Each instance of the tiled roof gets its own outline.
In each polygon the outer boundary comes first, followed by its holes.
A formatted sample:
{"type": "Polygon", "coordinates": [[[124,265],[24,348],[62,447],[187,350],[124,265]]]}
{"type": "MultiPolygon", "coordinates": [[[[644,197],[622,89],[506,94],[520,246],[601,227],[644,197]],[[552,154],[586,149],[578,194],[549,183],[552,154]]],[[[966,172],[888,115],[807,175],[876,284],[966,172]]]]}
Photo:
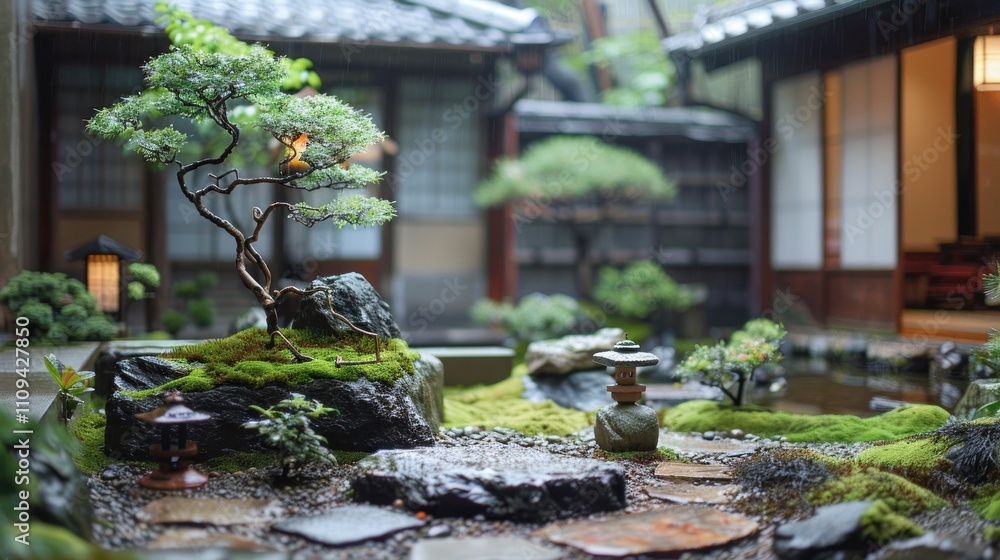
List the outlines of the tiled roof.
{"type": "Polygon", "coordinates": [[[701,8],[695,16],[694,31],[669,37],[663,40],[663,45],[666,50],[674,53],[685,52],[695,55],[742,40],[774,32],[792,25],[807,25],[879,4],[889,0],[750,0],[722,9],[701,8]]]}
{"type": "MultiPolygon", "coordinates": [[[[277,38],[319,42],[365,42],[391,44],[410,44],[494,49],[508,46],[527,34],[534,40],[550,32],[546,20],[533,10],[513,8],[490,0],[174,0],[174,4],[198,17],[223,25],[242,38],[262,39],[277,38]]],[[[38,22],[69,22],[87,25],[107,24],[139,28],[154,26],[158,15],[154,10],[155,0],[31,0],[33,17],[38,22]]]]}
{"type": "Polygon", "coordinates": [[[576,134],[637,136],[682,136],[698,141],[739,143],[748,141],[756,136],[756,128],[752,121],[733,114],[711,109],[688,107],[657,107],[637,108],[617,107],[596,103],[583,103],[522,99],[514,105],[513,110],[518,119],[518,130],[522,132],[552,134],[576,134]]]}

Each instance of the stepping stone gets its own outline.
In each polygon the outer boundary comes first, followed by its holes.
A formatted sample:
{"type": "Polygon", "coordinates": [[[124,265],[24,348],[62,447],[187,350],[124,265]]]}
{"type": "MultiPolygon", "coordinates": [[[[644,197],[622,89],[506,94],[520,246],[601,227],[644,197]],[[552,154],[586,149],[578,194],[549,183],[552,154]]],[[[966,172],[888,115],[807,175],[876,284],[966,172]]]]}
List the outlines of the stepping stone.
{"type": "Polygon", "coordinates": [[[717,440],[706,440],[700,437],[694,437],[673,433],[665,433],[661,432],[658,444],[659,447],[667,447],[679,452],[686,453],[749,453],[756,449],[756,444],[749,442],[745,442],[727,439],[717,440]]]}
{"type": "Polygon", "coordinates": [[[501,537],[429,539],[420,540],[411,548],[410,560],[558,560],[566,556],[563,551],[539,545],[523,537],[505,536],[501,537]]]}
{"type": "Polygon", "coordinates": [[[159,536],[147,546],[149,550],[158,550],[195,549],[218,547],[236,550],[259,551],[270,551],[274,549],[269,545],[228,533],[213,533],[199,529],[178,529],[165,532],[159,536]]]}
{"type": "Polygon", "coordinates": [[[368,505],[347,505],[319,515],[290,517],[272,526],[272,530],[297,535],[316,542],[332,546],[345,546],[383,537],[403,530],[419,528],[425,523],[411,515],[386,510],[382,508],[368,505]]]}
{"type": "Polygon", "coordinates": [[[697,485],[690,483],[677,483],[665,486],[647,486],[645,490],[649,496],[682,504],[694,503],[717,504],[726,504],[730,502],[730,495],[740,489],[738,485],[697,485]]]}
{"type": "Polygon", "coordinates": [[[276,501],[256,499],[228,499],[206,498],[165,497],[148,503],[136,516],[141,521],[158,524],[171,523],[188,523],[219,526],[264,523],[272,521],[280,514],[281,509],[276,501]]]}
{"type": "Polygon", "coordinates": [[[620,516],[605,520],[572,522],[568,524],[551,526],[538,530],[536,534],[556,543],[570,546],[592,555],[619,557],[633,555],[675,553],[723,545],[755,533],[759,526],[755,521],[742,516],[729,514],[705,505],[681,505],[670,508],[620,516]]]}
{"type": "Polygon", "coordinates": [[[509,519],[519,521],[543,521],[622,509],[625,505],[625,483],[623,467],[612,462],[557,455],[536,449],[496,444],[485,444],[472,447],[440,447],[415,450],[381,451],[359,462],[359,473],[353,484],[355,500],[380,504],[390,504],[401,498],[407,507],[440,516],[483,516],[494,519],[509,519]]]}
{"type": "Polygon", "coordinates": [[[776,530],[773,545],[774,552],[781,558],[801,560],[812,559],[831,551],[838,551],[852,548],[856,549],[864,542],[857,538],[861,530],[861,517],[873,504],[869,501],[857,501],[829,505],[818,508],[814,516],[805,520],[782,525],[776,530]]]}
{"type": "Polygon", "coordinates": [[[720,481],[727,482],[732,480],[731,470],[730,467],[723,465],[711,465],[673,462],[663,462],[657,466],[654,474],[658,477],[670,480],[691,482],[700,481],[720,481]]]}

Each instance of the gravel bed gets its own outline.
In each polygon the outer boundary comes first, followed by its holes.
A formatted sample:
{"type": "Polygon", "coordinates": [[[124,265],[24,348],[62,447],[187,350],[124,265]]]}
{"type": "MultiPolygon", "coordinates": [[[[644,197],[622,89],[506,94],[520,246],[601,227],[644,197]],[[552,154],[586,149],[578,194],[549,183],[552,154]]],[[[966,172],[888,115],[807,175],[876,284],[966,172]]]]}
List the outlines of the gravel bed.
{"type": "MultiPolygon", "coordinates": [[[[236,473],[209,473],[210,479],[204,488],[167,494],[142,488],[136,483],[144,473],[136,467],[117,465],[89,478],[91,497],[99,522],[95,524],[95,536],[100,546],[111,549],[146,548],[158,535],[181,526],[139,523],[135,514],[150,501],[166,496],[237,498],[259,498],[276,500],[288,515],[322,512],[350,502],[350,483],[357,468],[353,465],[308,468],[298,484],[276,487],[271,484],[279,469],[251,469],[236,473]]],[[[209,533],[229,533],[252,539],[291,553],[293,558],[366,559],[408,559],[410,549],[419,539],[428,538],[513,535],[528,536],[543,524],[474,519],[429,517],[424,527],[354,546],[333,548],[271,530],[267,524],[202,528],[209,533]]],[[[541,449],[556,454],[590,458],[600,455],[590,428],[567,437],[547,436],[527,436],[501,428],[489,430],[473,428],[441,430],[438,440],[440,446],[472,446],[493,442],[518,447],[541,449]]],[[[664,483],[652,475],[659,460],[629,460],[621,460],[626,472],[626,513],[666,507],[668,503],[648,496],[643,488],[664,483]]],[[[775,524],[759,520],[763,528],[757,534],[725,548],[695,553],[685,553],[682,558],[701,558],[722,560],[744,558],[775,558],[770,548],[775,524]]],[[[950,528],[981,536],[985,523],[966,509],[959,515],[929,515],[917,522],[929,530],[950,528]]],[[[832,456],[850,458],[869,446],[864,444],[809,444],[795,446],[810,448],[832,456]]],[[[680,452],[681,456],[693,462],[732,464],[750,452],[730,453],[680,452]]],[[[565,548],[569,559],[593,558],[576,550],[565,548]]],[[[763,447],[791,446],[781,441],[756,442],[763,447]]],[[[592,515],[596,518],[621,515],[617,513],[592,515]]],[[[541,544],[547,544],[541,538],[529,537],[541,544]]]]}

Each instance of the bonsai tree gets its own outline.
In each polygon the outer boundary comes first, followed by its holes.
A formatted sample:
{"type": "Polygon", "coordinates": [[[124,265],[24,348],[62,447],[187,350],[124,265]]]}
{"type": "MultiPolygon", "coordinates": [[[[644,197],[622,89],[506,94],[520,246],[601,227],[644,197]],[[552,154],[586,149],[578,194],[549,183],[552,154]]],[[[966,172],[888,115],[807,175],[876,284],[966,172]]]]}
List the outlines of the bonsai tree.
{"type": "Polygon", "coordinates": [[[652,322],[656,333],[662,332],[665,328],[665,321],[670,311],[683,311],[694,303],[692,294],[688,287],[678,283],[672,278],[656,263],[646,260],[632,262],[621,270],[614,267],[604,267],[599,270],[598,281],[594,291],[594,299],[600,304],[613,307],[622,315],[652,322]]]}
{"type": "Polygon", "coordinates": [[[276,305],[289,294],[308,295],[325,289],[303,290],[293,285],[272,291],[272,272],[255,246],[268,219],[278,212],[308,227],[327,220],[336,226],[382,225],[396,215],[391,202],[362,196],[337,197],[320,206],[280,201],[249,211],[253,223],[243,230],[214,212],[208,200],[229,195],[238,189],[259,189],[266,184],[309,191],[326,188],[332,191],[361,188],[379,179],[382,174],[358,165],[344,165],[351,156],[384,139],[383,133],[364,115],[333,97],[319,94],[302,98],[283,92],[280,85],[287,74],[287,65],[259,44],[240,54],[200,51],[189,45],[180,45],[152,59],[143,67],[147,89],[99,111],[88,122],[88,131],[106,139],[123,137],[129,140],[128,146],[151,162],[175,167],[178,187],[200,215],[233,237],[236,271],[243,285],[253,293],[267,316],[267,329],[273,345],[279,338],[300,362],[309,360],[279,331],[276,305]],[[245,118],[251,113],[254,126],[268,133],[286,148],[275,174],[247,178],[226,163],[240,142],[242,125],[233,120],[239,101],[245,118]],[[189,142],[186,134],[163,122],[163,117],[175,117],[195,123],[210,122],[227,134],[230,142],[213,156],[183,162],[179,153],[189,142]],[[198,175],[207,174],[206,183],[196,184],[198,175]],[[245,104],[252,104],[254,109],[247,112],[245,104]]]}
{"type": "Polygon", "coordinates": [[[676,186],[655,163],[628,149],[605,143],[593,137],[555,136],[530,145],[520,159],[499,159],[490,175],[478,185],[474,194],[477,204],[485,207],[517,200],[514,217],[516,225],[537,218],[569,225],[572,231],[577,267],[577,286],[581,297],[590,298],[592,290],[592,265],[590,256],[592,240],[602,222],[607,220],[616,201],[642,197],[664,200],[672,199],[677,193],[676,186]]]}
{"type": "Polygon", "coordinates": [[[706,383],[720,388],[738,406],[745,404],[747,384],[752,380],[756,368],[765,363],[779,361],[782,357],[777,347],[786,332],[783,326],[767,319],[752,319],[733,334],[728,344],[721,342],[713,346],[698,345],[679,365],[677,371],[683,377],[701,375],[706,383]],[[730,386],[735,382],[735,392],[730,386]]]}
{"type": "Polygon", "coordinates": [[[293,394],[293,398],[283,400],[266,410],[253,404],[250,408],[263,415],[263,420],[244,423],[245,428],[256,430],[266,445],[277,450],[282,468],[281,479],[287,479],[292,472],[292,468],[312,462],[326,463],[336,465],[337,461],[333,454],[325,447],[326,438],[314,432],[310,425],[310,418],[315,418],[332,412],[337,413],[336,409],[325,407],[317,401],[308,401],[300,394],[293,394]]]}

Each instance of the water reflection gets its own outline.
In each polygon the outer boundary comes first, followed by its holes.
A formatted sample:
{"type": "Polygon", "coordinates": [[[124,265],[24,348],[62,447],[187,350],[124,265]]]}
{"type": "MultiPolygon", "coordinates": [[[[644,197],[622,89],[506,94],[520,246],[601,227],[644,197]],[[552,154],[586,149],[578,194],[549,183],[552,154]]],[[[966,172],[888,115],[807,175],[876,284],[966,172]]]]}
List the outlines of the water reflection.
{"type": "Polygon", "coordinates": [[[791,412],[810,414],[851,414],[864,417],[876,415],[903,403],[934,404],[951,411],[968,385],[968,381],[949,377],[936,377],[926,372],[897,372],[882,370],[872,371],[839,364],[832,364],[821,359],[786,359],[783,363],[783,374],[776,372],[756,380],[749,401],[754,404],[791,412]]]}

